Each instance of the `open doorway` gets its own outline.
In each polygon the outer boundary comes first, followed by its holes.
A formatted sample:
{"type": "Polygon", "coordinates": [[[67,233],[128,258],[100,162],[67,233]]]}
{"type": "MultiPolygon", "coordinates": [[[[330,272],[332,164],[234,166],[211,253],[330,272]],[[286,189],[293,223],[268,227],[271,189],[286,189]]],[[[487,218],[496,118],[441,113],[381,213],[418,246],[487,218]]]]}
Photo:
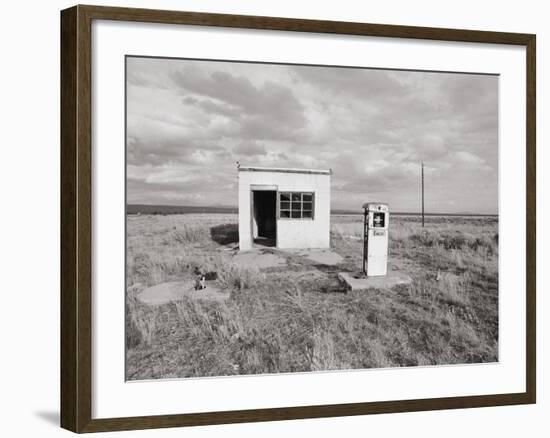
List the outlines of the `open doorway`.
{"type": "Polygon", "coordinates": [[[253,213],[253,228],[253,243],[264,246],[276,246],[276,210],[277,192],[269,190],[252,191],[253,213]]]}

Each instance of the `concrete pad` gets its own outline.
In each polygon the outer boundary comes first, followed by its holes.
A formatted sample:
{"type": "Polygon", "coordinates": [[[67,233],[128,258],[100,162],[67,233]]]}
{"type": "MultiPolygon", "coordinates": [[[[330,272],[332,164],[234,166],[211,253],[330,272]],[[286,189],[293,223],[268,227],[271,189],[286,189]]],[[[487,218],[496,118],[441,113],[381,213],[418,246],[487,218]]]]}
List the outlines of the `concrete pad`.
{"type": "Polygon", "coordinates": [[[401,284],[408,284],[412,283],[411,277],[407,274],[401,271],[388,270],[387,276],[377,276],[365,277],[362,272],[358,274],[356,273],[343,272],[338,274],[338,278],[341,282],[345,283],[348,290],[352,291],[356,291],[372,289],[388,289],[401,284]]]}
{"type": "Polygon", "coordinates": [[[293,253],[297,255],[302,256],[318,264],[328,265],[333,266],[343,262],[344,260],[342,256],[335,252],[330,249],[302,249],[298,250],[290,250],[289,252],[293,253]]]}
{"type": "Polygon", "coordinates": [[[206,282],[206,289],[198,290],[194,290],[194,281],[188,280],[186,281],[179,281],[162,283],[146,289],[137,295],[138,300],[145,304],[152,305],[160,305],[168,303],[172,301],[178,301],[186,297],[194,299],[212,301],[223,301],[229,298],[229,292],[221,290],[212,282],[206,282]]]}
{"type": "Polygon", "coordinates": [[[263,250],[249,250],[251,251],[241,252],[233,256],[232,261],[241,266],[262,269],[284,266],[287,264],[286,259],[280,254],[263,250]]]}
{"type": "Polygon", "coordinates": [[[239,247],[238,243],[229,243],[231,244],[222,245],[220,248],[221,251],[235,252],[238,251],[239,247]]]}

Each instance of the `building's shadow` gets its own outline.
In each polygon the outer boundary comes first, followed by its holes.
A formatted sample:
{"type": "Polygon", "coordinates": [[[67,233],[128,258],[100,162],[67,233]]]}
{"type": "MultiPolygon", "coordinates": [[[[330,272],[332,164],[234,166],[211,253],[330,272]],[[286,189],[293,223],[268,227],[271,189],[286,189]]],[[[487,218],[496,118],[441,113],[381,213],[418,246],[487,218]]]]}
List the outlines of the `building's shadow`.
{"type": "Polygon", "coordinates": [[[221,245],[227,245],[233,243],[238,243],[239,239],[238,228],[238,224],[233,223],[229,223],[211,227],[210,232],[212,240],[216,242],[221,245]]]}

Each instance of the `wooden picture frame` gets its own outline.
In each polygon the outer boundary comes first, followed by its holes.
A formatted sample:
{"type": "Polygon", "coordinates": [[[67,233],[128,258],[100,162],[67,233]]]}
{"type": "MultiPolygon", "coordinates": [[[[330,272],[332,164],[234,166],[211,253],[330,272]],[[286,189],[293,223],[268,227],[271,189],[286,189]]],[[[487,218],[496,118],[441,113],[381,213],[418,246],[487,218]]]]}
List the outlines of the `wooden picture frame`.
{"type": "Polygon", "coordinates": [[[61,427],[76,432],[91,432],[298,419],[508,405],[536,403],[536,245],[536,167],[535,144],[536,79],[535,75],[536,35],[527,34],[310,20],[283,18],[88,6],[80,5],[61,11],[61,427]],[[92,238],[92,158],[91,154],[92,110],[91,72],[92,68],[92,20],[107,20],[301,32],[499,44],[526,47],[526,160],[527,164],[526,175],[526,297],[526,392],[516,393],[323,405],[230,411],[116,418],[92,419],[92,238]]]}

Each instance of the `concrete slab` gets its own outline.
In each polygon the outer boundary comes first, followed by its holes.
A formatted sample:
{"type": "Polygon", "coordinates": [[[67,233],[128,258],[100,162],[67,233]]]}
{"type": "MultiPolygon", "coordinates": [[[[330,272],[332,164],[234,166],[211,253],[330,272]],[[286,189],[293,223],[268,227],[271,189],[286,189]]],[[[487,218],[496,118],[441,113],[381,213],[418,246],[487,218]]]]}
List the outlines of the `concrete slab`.
{"type": "Polygon", "coordinates": [[[220,250],[223,251],[234,252],[238,251],[239,248],[238,243],[231,243],[229,244],[228,244],[220,246],[220,250]]]}
{"type": "Polygon", "coordinates": [[[339,254],[335,252],[330,249],[301,249],[297,250],[285,250],[291,253],[300,256],[302,256],[315,263],[320,264],[333,266],[341,263],[344,261],[343,257],[339,254]]]}
{"type": "Polygon", "coordinates": [[[220,289],[212,282],[206,281],[206,289],[198,290],[194,290],[194,281],[188,280],[186,281],[176,281],[163,283],[147,288],[137,295],[138,300],[145,304],[152,305],[160,305],[168,303],[172,301],[178,301],[186,297],[194,299],[210,301],[223,301],[229,298],[229,292],[220,289]]]}
{"type": "Polygon", "coordinates": [[[387,276],[364,277],[363,273],[355,273],[343,272],[338,274],[338,277],[341,282],[345,283],[348,290],[352,291],[356,291],[372,289],[388,289],[401,284],[409,284],[413,282],[410,276],[402,271],[388,270],[387,276]]]}
{"type": "Polygon", "coordinates": [[[287,264],[285,257],[278,253],[260,249],[262,250],[252,250],[235,254],[232,258],[233,262],[239,265],[253,268],[262,269],[284,266],[287,264]]]}

